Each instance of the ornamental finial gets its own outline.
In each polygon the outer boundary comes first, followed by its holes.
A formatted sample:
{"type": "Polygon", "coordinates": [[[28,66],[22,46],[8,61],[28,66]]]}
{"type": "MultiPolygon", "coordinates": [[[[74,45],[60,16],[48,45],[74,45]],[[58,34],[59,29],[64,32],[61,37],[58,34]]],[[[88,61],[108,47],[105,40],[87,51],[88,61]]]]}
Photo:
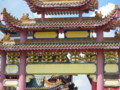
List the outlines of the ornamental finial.
{"type": "Polygon", "coordinates": [[[115,9],[118,9],[120,7],[117,5],[115,5],[115,9]]]}
{"type": "Polygon", "coordinates": [[[103,18],[101,17],[103,16],[101,10],[98,14],[97,10],[95,13],[95,17],[99,18],[103,18]]]}
{"type": "Polygon", "coordinates": [[[5,7],[2,12],[3,14],[7,12],[5,7]]]}
{"type": "Polygon", "coordinates": [[[28,14],[23,14],[21,18],[21,20],[29,20],[29,14],[27,13],[28,14]]]}

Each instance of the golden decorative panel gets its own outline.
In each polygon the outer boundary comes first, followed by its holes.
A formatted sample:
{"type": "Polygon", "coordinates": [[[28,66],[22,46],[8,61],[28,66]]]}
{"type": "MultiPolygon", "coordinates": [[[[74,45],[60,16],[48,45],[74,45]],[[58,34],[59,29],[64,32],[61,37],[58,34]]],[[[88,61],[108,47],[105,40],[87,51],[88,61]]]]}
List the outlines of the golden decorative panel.
{"type": "Polygon", "coordinates": [[[18,73],[19,69],[18,71],[18,66],[16,65],[6,65],[6,66],[5,70],[7,74],[13,74],[18,73]]]}
{"type": "Polygon", "coordinates": [[[8,53],[8,63],[11,64],[15,64],[19,63],[19,53],[8,53]]]}
{"type": "Polygon", "coordinates": [[[105,80],[105,84],[104,82],[105,86],[119,86],[120,82],[117,80],[105,80]]]}
{"type": "Polygon", "coordinates": [[[13,79],[15,80],[12,79],[8,80],[10,79],[6,79],[5,81],[4,79],[4,86],[17,86],[18,84],[18,80],[13,79]]]}
{"type": "Polygon", "coordinates": [[[28,64],[26,67],[26,72],[29,74],[46,74],[44,73],[48,74],[52,74],[50,73],[57,74],[62,74],[60,73],[64,74],[68,74],[71,73],[75,74],[79,73],[77,74],[81,73],[80,74],[84,73],[82,74],[91,73],[95,73],[96,71],[96,65],[94,64],[28,64]]]}
{"type": "Polygon", "coordinates": [[[51,38],[57,38],[58,34],[57,32],[35,32],[34,34],[34,38],[38,39],[51,38]]]}
{"type": "Polygon", "coordinates": [[[85,38],[89,37],[90,33],[89,35],[89,31],[66,31],[65,36],[68,38],[85,38]]]}
{"type": "Polygon", "coordinates": [[[106,64],[104,68],[106,73],[114,73],[118,72],[119,68],[117,64],[106,64]]]}

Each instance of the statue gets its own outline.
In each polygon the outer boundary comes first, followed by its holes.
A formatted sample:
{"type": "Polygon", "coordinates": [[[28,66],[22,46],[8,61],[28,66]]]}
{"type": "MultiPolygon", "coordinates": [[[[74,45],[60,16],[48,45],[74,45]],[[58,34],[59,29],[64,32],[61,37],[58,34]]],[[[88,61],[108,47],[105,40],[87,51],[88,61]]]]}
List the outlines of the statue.
{"type": "Polygon", "coordinates": [[[120,31],[116,31],[118,32],[115,32],[115,36],[116,38],[120,38],[120,31]]]}
{"type": "Polygon", "coordinates": [[[101,10],[99,14],[96,10],[95,12],[95,17],[98,18],[102,18],[103,14],[102,16],[101,10]]]}
{"type": "Polygon", "coordinates": [[[23,14],[21,18],[21,20],[29,20],[29,14],[27,13],[28,14],[23,14]]]}

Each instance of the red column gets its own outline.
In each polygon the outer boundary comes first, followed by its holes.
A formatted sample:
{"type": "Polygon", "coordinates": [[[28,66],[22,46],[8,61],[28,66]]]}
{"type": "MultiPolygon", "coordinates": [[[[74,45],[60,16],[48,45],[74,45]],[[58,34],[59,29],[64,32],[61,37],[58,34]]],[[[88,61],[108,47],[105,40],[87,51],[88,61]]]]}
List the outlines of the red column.
{"type": "Polygon", "coordinates": [[[82,20],[82,13],[83,12],[79,11],[79,19],[82,20]]]}
{"type": "Polygon", "coordinates": [[[92,83],[92,90],[96,90],[97,86],[96,88],[97,84],[96,86],[97,83],[96,82],[92,80],[91,85],[92,83]]]}
{"type": "Polygon", "coordinates": [[[102,49],[101,51],[100,49],[97,53],[97,71],[98,69],[97,74],[97,90],[104,90],[104,73],[103,72],[104,66],[103,62],[104,64],[104,58],[103,60],[104,57],[102,49]]]}
{"type": "Polygon", "coordinates": [[[120,65],[120,49],[118,52],[118,61],[120,65]]]}
{"type": "Polygon", "coordinates": [[[96,88],[97,84],[95,80],[94,82],[94,79],[90,77],[88,77],[90,81],[91,86],[91,90],[96,90],[97,86],[96,88]]]}
{"type": "Polygon", "coordinates": [[[20,43],[25,43],[27,39],[27,32],[23,31],[21,32],[20,33],[20,43]]]}
{"type": "Polygon", "coordinates": [[[41,21],[43,22],[45,18],[45,12],[42,12],[41,17],[41,21]]]}
{"type": "Polygon", "coordinates": [[[98,29],[97,32],[97,41],[99,42],[103,41],[103,30],[98,29]]]}
{"type": "MultiPolygon", "coordinates": [[[[118,57],[119,69],[119,81],[120,79],[120,49],[118,52],[118,57]]],[[[120,90],[120,86],[119,89],[120,90]]]]}
{"type": "Polygon", "coordinates": [[[1,73],[0,86],[0,90],[5,90],[3,84],[4,78],[5,80],[5,75],[4,74],[5,70],[6,58],[6,52],[2,52],[1,55],[1,73]]]}
{"type": "Polygon", "coordinates": [[[20,56],[20,69],[19,82],[19,90],[25,90],[26,88],[26,78],[25,74],[26,68],[26,52],[25,51],[21,51],[20,56]]]}

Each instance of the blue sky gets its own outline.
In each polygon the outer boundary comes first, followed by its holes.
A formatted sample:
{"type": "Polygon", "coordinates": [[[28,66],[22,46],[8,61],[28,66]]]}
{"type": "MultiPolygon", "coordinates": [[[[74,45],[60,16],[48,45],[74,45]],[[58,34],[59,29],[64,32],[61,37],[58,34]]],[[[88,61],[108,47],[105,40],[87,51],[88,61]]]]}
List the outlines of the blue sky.
{"type": "MultiPolygon", "coordinates": [[[[28,6],[24,0],[0,0],[0,12],[1,12],[3,8],[7,8],[7,11],[13,15],[17,18],[20,18],[21,17],[23,13],[29,13],[31,18],[33,18],[40,17],[30,11],[29,7],[28,6]]],[[[120,0],[99,0],[99,8],[98,12],[99,11],[101,10],[103,15],[107,15],[114,7],[114,3],[115,4],[119,5],[120,8],[120,0]]],[[[87,79],[86,80],[86,76],[82,75],[83,76],[79,76],[76,78],[75,76],[74,80],[76,84],[79,88],[79,90],[91,90],[91,88],[87,79]]],[[[105,33],[105,36],[114,36],[114,31],[109,32],[111,33],[105,33]]],[[[90,12],[90,14],[84,16],[94,16],[94,13],[92,12],[90,12]]],[[[0,35],[1,36],[2,36],[1,32],[0,35]]]]}

